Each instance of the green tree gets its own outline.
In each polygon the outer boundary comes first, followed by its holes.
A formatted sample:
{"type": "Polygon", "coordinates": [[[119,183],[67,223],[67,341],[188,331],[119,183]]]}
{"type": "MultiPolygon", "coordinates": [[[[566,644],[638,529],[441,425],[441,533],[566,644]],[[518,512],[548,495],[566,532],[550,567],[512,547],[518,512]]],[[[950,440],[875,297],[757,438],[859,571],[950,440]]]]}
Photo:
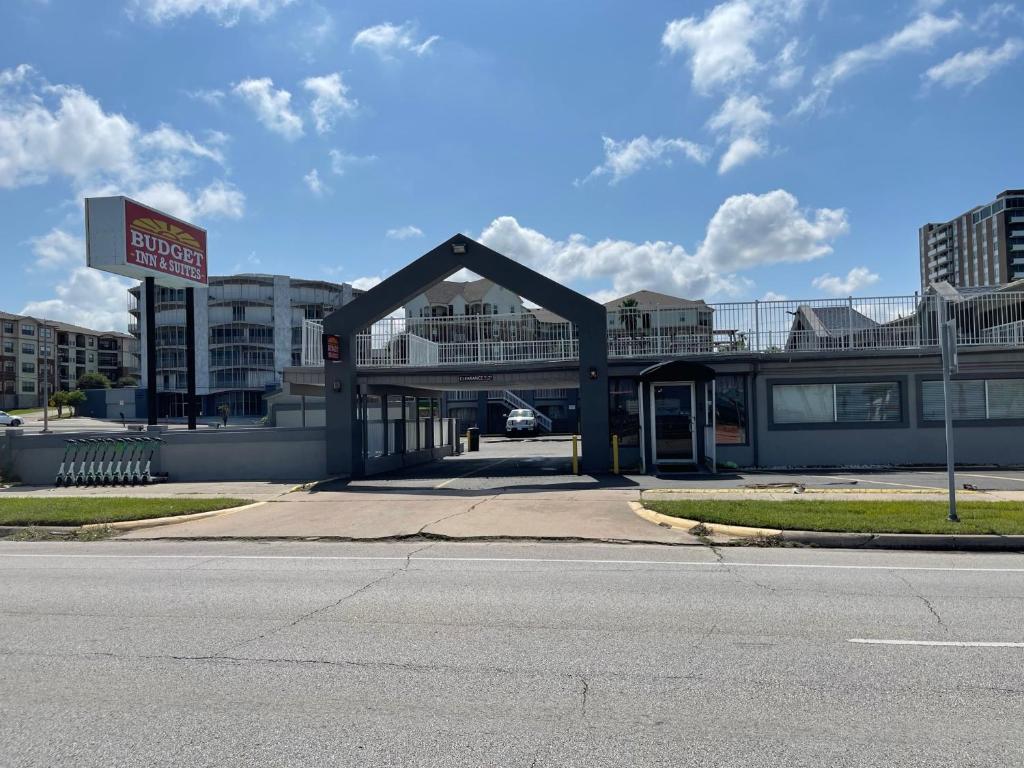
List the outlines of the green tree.
{"type": "Polygon", "coordinates": [[[69,393],[67,391],[57,390],[50,399],[49,405],[57,409],[57,418],[62,418],[64,406],[65,407],[69,405],[67,397],[69,393]]]}
{"type": "Polygon", "coordinates": [[[637,332],[639,320],[639,304],[637,300],[633,298],[628,298],[619,303],[621,311],[619,314],[620,322],[632,336],[637,332]]]}
{"type": "Polygon", "coordinates": [[[104,374],[96,372],[88,372],[79,377],[77,384],[78,389],[82,390],[87,389],[107,389],[111,388],[111,382],[104,374]]]}
{"type": "Polygon", "coordinates": [[[113,386],[116,388],[130,388],[138,386],[138,379],[130,375],[119,377],[113,386]]]}
{"type": "Polygon", "coordinates": [[[78,410],[81,405],[86,402],[86,394],[82,391],[77,389],[66,393],[66,404],[73,409],[74,415],[78,416],[78,410]]]}

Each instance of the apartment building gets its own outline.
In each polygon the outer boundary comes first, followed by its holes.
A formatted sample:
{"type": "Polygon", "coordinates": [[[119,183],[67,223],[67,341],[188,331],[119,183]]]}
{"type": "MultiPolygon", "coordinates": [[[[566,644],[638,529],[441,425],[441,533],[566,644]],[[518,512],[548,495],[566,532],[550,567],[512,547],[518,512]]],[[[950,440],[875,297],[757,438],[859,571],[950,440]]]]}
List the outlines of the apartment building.
{"type": "MultiPolygon", "coordinates": [[[[321,319],[359,294],[349,284],[297,279],[281,275],[241,274],[230,276],[210,276],[208,287],[195,289],[196,366],[196,390],[202,415],[216,414],[220,406],[227,405],[234,416],[259,415],[265,411],[264,394],[279,385],[284,368],[301,364],[303,321],[321,319]]],[[[156,321],[158,415],[164,418],[185,416],[186,378],[185,291],[157,286],[155,307],[156,321]]],[[[145,379],[146,361],[145,297],[139,285],[129,289],[129,329],[140,345],[140,368],[145,379]]]]}
{"type": "Polygon", "coordinates": [[[48,380],[49,391],[75,389],[79,378],[87,372],[104,373],[113,383],[124,376],[138,376],[138,357],[136,340],[128,334],[114,331],[98,331],[62,322],[0,312],[0,408],[6,409],[38,407],[42,404],[44,381],[48,380]]]}
{"type": "Polygon", "coordinates": [[[944,281],[958,287],[998,286],[1024,278],[1024,189],[1013,189],[1000,192],[994,201],[974,208],[946,222],[925,224],[919,231],[919,253],[922,292],[933,283],[944,281]]]}

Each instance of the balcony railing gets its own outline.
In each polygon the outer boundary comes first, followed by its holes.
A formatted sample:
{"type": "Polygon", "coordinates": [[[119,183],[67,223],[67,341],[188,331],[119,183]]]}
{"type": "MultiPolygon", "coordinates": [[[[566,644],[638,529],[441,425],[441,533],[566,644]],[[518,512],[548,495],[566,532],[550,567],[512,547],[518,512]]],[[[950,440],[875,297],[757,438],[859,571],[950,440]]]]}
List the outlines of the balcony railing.
{"type": "MultiPolygon", "coordinates": [[[[943,302],[935,295],[722,303],[684,307],[627,307],[608,310],[606,332],[610,359],[677,357],[778,352],[792,353],[840,350],[891,350],[936,347],[939,307],[956,323],[960,346],[994,345],[1024,347],[1019,329],[1024,325],[1024,293],[966,294],[960,302],[943,302]]],[[[576,327],[567,321],[541,322],[529,313],[516,314],[422,318],[384,318],[356,337],[357,366],[368,368],[457,366],[536,362],[558,362],[579,359],[579,341],[576,327]]],[[[322,321],[306,320],[302,332],[302,365],[321,366],[322,321]]]]}

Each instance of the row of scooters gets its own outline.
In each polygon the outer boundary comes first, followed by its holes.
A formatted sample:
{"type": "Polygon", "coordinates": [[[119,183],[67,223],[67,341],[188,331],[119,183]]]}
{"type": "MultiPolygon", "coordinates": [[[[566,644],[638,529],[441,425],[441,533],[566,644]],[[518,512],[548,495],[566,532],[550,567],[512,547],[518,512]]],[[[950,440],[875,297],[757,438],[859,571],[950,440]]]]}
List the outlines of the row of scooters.
{"type": "Polygon", "coordinates": [[[152,460],[163,439],[152,437],[119,437],[115,438],[92,438],[70,439],[66,441],[64,456],[55,479],[55,486],[143,485],[167,481],[166,473],[156,474],[152,473],[152,460]]]}

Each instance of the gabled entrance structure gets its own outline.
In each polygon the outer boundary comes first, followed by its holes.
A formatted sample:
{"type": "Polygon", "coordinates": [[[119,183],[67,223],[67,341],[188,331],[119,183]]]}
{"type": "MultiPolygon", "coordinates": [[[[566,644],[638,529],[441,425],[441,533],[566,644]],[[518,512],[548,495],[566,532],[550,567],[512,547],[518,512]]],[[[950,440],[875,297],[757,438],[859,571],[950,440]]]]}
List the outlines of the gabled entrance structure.
{"type": "MultiPolygon", "coordinates": [[[[492,281],[553,312],[577,326],[579,343],[579,395],[582,442],[582,469],[590,474],[608,471],[611,465],[609,419],[607,317],[604,306],[461,234],[457,234],[324,319],[324,334],[339,338],[340,361],[325,361],[325,382],[328,472],[340,476],[358,477],[364,474],[362,432],[358,425],[357,334],[409,302],[428,287],[464,268],[492,281]]],[[[468,375],[487,370],[478,364],[468,375]]]]}

